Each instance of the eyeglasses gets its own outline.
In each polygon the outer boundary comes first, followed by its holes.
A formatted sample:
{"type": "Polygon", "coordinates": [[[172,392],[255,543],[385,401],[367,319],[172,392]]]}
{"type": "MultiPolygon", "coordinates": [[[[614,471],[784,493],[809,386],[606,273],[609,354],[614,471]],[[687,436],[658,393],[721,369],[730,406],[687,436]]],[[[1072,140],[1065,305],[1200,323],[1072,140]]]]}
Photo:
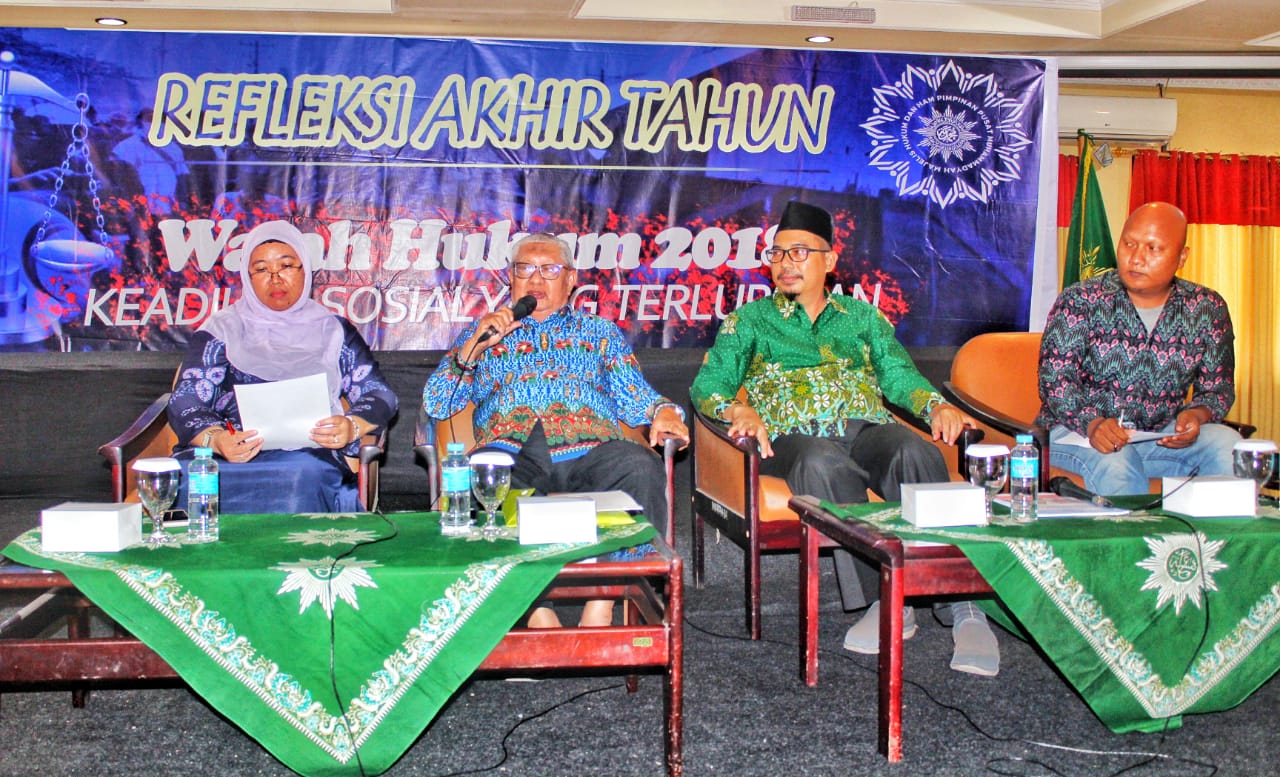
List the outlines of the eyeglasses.
{"type": "Polygon", "coordinates": [[[814,253],[826,253],[831,249],[821,249],[804,246],[794,246],[787,248],[773,247],[765,251],[762,258],[767,264],[777,264],[788,258],[794,264],[802,264],[814,253]]]}
{"type": "Polygon", "coordinates": [[[282,280],[290,279],[298,276],[302,274],[304,267],[300,264],[285,264],[273,270],[265,266],[250,270],[250,277],[256,280],[262,280],[279,277],[282,280]]]}
{"type": "Polygon", "coordinates": [[[557,280],[566,269],[563,265],[556,263],[539,264],[527,263],[515,263],[510,266],[515,277],[523,279],[531,278],[536,271],[544,280],[557,280]]]}

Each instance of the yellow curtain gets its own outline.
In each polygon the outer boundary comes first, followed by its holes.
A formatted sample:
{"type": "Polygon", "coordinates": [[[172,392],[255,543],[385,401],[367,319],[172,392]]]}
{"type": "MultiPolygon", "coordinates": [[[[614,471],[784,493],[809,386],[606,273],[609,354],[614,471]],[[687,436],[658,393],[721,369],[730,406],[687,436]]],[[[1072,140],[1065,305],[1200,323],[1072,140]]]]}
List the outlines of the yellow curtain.
{"type": "Polygon", "coordinates": [[[1218,291],[1225,299],[1231,312],[1236,338],[1236,403],[1229,415],[1231,419],[1255,425],[1258,429],[1255,436],[1275,440],[1280,438],[1280,405],[1275,387],[1280,384],[1280,314],[1276,304],[1280,296],[1280,227],[1195,224],[1189,227],[1188,242],[1189,254],[1180,276],[1218,291]]]}

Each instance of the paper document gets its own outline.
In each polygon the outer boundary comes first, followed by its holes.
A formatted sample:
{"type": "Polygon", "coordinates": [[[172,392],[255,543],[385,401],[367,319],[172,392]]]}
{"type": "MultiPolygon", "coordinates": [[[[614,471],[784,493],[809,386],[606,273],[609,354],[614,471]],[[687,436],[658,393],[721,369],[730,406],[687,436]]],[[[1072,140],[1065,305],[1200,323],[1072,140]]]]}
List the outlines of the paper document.
{"type": "MultiPolygon", "coordinates": [[[[1174,432],[1167,433],[1150,431],[1130,430],[1129,443],[1131,444],[1152,441],[1174,436],[1174,432]]],[[[1090,448],[1091,444],[1084,436],[1074,432],[1070,432],[1052,444],[1059,445],[1071,445],[1090,448]]]]}
{"type": "Polygon", "coordinates": [[[596,512],[619,511],[638,511],[644,509],[631,496],[620,490],[592,492],[577,492],[570,494],[551,494],[551,496],[566,496],[587,497],[595,500],[596,512]]]}
{"type": "Polygon", "coordinates": [[[258,384],[236,385],[234,389],[244,430],[257,430],[263,439],[263,449],[277,449],[292,450],[317,446],[310,438],[310,433],[317,422],[332,415],[326,377],[324,373],[298,378],[258,384]]]}
{"type": "MultiPolygon", "coordinates": [[[[1060,496],[1052,493],[1042,493],[1037,495],[1037,518],[1044,518],[1112,516],[1129,514],[1130,510],[1118,507],[1109,507],[1097,505],[1091,502],[1076,498],[1060,496]]],[[[1006,508],[1010,507],[1010,498],[1007,494],[995,497],[994,502],[1006,508]]]]}

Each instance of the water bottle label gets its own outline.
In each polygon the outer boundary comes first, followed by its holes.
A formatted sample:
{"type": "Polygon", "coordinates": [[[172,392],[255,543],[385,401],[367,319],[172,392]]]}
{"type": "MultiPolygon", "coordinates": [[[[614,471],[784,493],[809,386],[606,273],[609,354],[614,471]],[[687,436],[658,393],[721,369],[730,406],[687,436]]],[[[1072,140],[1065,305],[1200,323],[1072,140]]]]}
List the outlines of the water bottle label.
{"type": "Polygon", "coordinates": [[[442,472],[442,484],[444,492],[470,491],[470,468],[458,467],[460,468],[445,468],[442,472]]]}
{"type": "Polygon", "coordinates": [[[189,493],[199,495],[212,495],[216,496],[218,493],[218,475],[215,473],[189,473],[189,493]]]}
{"type": "Polygon", "coordinates": [[[1010,462],[1010,477],[1014,479],[1034,479],[1038,478],[1038,458],[1026,457],[1028,458],[1012,458],[1010,462]]]}

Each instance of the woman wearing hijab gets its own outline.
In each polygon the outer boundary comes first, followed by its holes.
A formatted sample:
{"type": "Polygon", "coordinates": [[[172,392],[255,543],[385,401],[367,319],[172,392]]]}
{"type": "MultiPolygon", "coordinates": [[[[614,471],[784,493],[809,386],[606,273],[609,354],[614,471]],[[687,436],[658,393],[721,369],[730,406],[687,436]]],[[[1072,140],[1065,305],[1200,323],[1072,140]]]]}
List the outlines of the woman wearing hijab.
{"type": "Polygon", "coordinates": [[[314,258],[300,230],[285,221],[270,221],[255,227],[244,240],[241,266],[242,298],[212,316],[191,339],[168,405],[168,418],[179,439],[174,454],[189,458],[193,447],[210,447],[220,460],[220,510],[227,513],[346,512],[360,510],[355,478],[343,457],[357,455],[361,436],[386,426],[397,411],[397,398],[383,378],[370,350],[352,324],[310,299],[314,258]],[[263,439],[253,429],[243,429],[233,387],[303,377],[323,372],[327,378],[332,415],[317,420],[309,435],[314,447],[297,450],[262,450],[263,439]],[[349,405],[344,412],[340,399],[345,397],[349,405]]]}

